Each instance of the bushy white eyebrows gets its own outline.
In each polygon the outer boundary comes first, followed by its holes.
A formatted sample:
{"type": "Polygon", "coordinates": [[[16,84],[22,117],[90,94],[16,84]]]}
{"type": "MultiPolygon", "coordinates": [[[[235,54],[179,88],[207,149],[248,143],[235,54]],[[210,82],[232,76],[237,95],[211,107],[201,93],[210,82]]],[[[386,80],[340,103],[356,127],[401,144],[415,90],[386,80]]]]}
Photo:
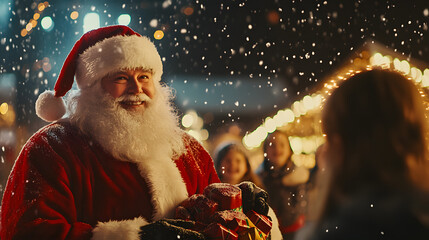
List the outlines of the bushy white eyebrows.
{"type": "MultiPolygon", "coordinates": [[[[129,72],[123,70],[119,70],[121,71],[113,72],[110,74],[109,73],[110,77],[112,75],[119,75],[123,74],[125,75],[129,75],[129,72]]],[[[154,73],[150,70],[140,70],[142,71],[138,73],[142,75],[147,74],[152,74],[154,73]]]]}

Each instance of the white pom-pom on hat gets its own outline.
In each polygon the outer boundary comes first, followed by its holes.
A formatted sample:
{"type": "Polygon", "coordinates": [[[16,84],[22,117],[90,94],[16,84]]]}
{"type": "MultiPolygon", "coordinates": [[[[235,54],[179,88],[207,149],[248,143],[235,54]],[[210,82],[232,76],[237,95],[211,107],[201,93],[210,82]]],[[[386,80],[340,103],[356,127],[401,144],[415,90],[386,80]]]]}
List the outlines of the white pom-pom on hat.
{"type": "Polygon", "coordinates": [[[66,107],[64,102],[62,98],[60,97],[55,97],[54,92],[55,91],[46,91],[39,95],[39,96],[36,102],[36,112],[37,116],[38,116],[45,121],[50,122],[52,122],[62,118],[66,112],[66,107]]]}

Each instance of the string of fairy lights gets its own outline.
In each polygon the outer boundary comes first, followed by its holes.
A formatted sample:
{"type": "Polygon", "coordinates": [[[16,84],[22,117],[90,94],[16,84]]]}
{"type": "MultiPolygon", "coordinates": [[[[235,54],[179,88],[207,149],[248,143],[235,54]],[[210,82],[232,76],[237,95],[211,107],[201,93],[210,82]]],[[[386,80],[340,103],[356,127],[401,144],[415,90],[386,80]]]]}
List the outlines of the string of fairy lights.
{"type": "MultiPolygon", "coordinates": [[[[33,29],[38,25],[38,22],[44,10],[48,7],[49,7],[49,2],[45,1],[45,2],[38,3],[34,2],[31,7],[31,8],[35,10],[35,12],[32,17],[21,31],[21,36],[24,37],[32,33],[33,29]]],[[[43,18],[42,21],[49,21],[49,19],[47,18],[43,18]]]]}
{"type": "MultiPolygon", "coordinates": [[[[345,80],[363,70],[369,70],[375,67],[379,68],[395,70],[405,75],[421,89],[429,87],[429,69],[422,70],[412,65],[409,61],[400,59],[387,54],[387,56],[375,51],[371,56],[366,50],[361,53],[362,58],[355,58],[352,65],[345,68],[338,74],[336,74],[325,82],[321,88],[314,92],[305,96],[301,99],[294,102],[291,107],[279,110],[274,116],[266,117],[262,124],[253,131],[246,134],[242,139],[243,145],[250,151],[254,151],[258,150],[269,134],[279,129],[285,129],[288,125],[299,124],[302,118],[307,115],[316,114],[320,114],[321,109],[325,101],[332,91],[339,86],[340,82],[345,80]]],[[[313,135],[309,136],[290,136],[289,139],[293,153],[292,160],[298,165],[310,168],[315,165],[314,154],[316,150],[324,141],[323,132],[317,132],[313,135]]],[[[208,139],[209,133],[202,127],[202,120],[195,111],[191,111],[182,116],[182,124],[187,132],[199,140],[204,141],[208,139]]],[[[420,90],[422,97],[425,97],[425,92],[420,90]]],[[[300,125],[300,127],[318,127],[316,126],[306,126],[300,125]]]]}
{"type": "MultiPolygon", "coordinates": [[[[23,22],[24,27],[20,33],[21,37],[25,37],[31,34],[38,25],[39,21],[42,27],[45,31],[50,32],[54,27],[54,21],[51,16],[47,16],[41,17],[44,11],[51,5],[47,1],[39,3],[33,2],[30,7],[34,12],[33,17],[27,22],[23,22]]],[[[101,19],[100,14],[96,12],[96,6],[91,6],[90,11],[84,14],[82,21],[83,23],[82,27],[84,33],[97,28],[101,26],[101,19]]],[[[117,24],[124,25],[128,26],[132,20],[131,15],[124,13],[118,16],[116,22],[117,24]]],[[[73,6],[69,16],[72,21],[76,24],[80,15],[78,10],[76,10],[77,6],[73,6]]],[[[154,31],[153,36],[155,40],[162,40],[165,34],[163,29],[158,29],[154,31]]],[[[187,16],[194,14],[194,8],[191,6],[186,6],[181,9],[182,13],[187,16]]],[[[158,19],[152,19],[149,23],[150,26],[154,28],[158,28],[158,19]]],[[[110,18],[110,13],[108,17],[110,18]]]]}
{"type": "MultiPolygon", "coordinates": [[[[361,70],[349,69],[327,81],[322,88],[314,93],[305,96],[300,100],[294,102],[290,108],[280,110],[272,117],[267,117],[263,123],[253,131],[245,135],[242,140],[243,144],[250,150],[260,147],[268,135],[278,129],[283,128],[289,124],[293,124],[300,121],[300,117],[310,113],[319,113],[324,102],[331,93],[333,89],[337,88],[340,82],[345,80],[355,74],[361,72],[361,70]]],[[[384,55],[377,52],[370,57],[365,69],[369,70],[375,67],[386,69],[391,69],[400,72],[416,83],[419,88],[427,88],[429,85],[429,69],[422,70],[412,65],[406,60],[401,60],[390,55],[384,55]]],[[[302,137],[297,137],[291,136],[290,139],[292,149],[295,154],[313,155],[319,145],[324,141],[322,133],[318,136],[302,137]]],[[[421,91],[422,97],[425,97],[425,93],[421,91]]],[[[357,59],[362,62],[362,59],[357,59]]]]}

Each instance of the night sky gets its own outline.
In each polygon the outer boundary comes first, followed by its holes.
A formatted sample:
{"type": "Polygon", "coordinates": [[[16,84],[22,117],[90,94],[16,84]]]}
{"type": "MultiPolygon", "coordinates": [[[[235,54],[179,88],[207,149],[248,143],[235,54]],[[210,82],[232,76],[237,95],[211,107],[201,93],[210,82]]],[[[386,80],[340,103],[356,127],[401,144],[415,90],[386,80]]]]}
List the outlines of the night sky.
{"type": "Polygon", "coordinates": [[[40,17],[51,16],[55,24],[52,31],[46,32],[39,24],[25,37],[19,35],[36,11],[39,1],[13,1],[3,0],[0,6],[0,35],[0,70],[4,73],[15,73],[18,83],[15,90],[17,98],[15,104],[18,124],[41,124],[34,114],[34,103],[37,95],[46,89],[52,89],[64,59],[74,44],[83,33],[83,16],[90,11],[100,14],[101,26],[116,24],[118,14],[127,13],[131,15],[130,27],[141,34],[149,36],[155,43],[164,61],[163,81],[176,88],[176,104],[182,114],[193,107],[201,117],[213,112],[205,127],[212,130],[222,125],[233,123],[241,124],[244,130],[252,131],[266,117],[291,104],[313,88],[324,78],[349,59],[350,54],[365,42],[373,40],[407,57],[429,63],[429,39],[428,35],[429,1],[425,0],[394,1],[358,0],[335,1],[331,0],[273,1],[266,0],[244,1],[223,0],[203,1],[123,1],[119,3],[105,3],[101,1],[51,1],[40,17]],[[52,68],[46,72],[34,63],[46,61],[47,57],[52,68]],[[156,40],[153,35],[156,30],[164,30],[165,36],[160,40],[156,40]],[[79,16],[75,21],[70,18],[71,11],[79,11],[79,16]]]}

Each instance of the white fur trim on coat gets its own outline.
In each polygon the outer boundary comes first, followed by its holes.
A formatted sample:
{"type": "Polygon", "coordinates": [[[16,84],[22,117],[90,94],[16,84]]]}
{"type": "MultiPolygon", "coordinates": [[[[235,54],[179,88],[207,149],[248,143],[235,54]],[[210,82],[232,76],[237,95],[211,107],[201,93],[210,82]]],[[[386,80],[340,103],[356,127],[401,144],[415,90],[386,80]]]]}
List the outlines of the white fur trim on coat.
{"type": "Polygon", "coordinates": [[[141,174],[146,180],[151,191],[152,205],[153,203],[154,211],[153,219],[154,221],[166,218],[170,218],[174,217],[174,213],[177,206],[186,199],[188,198],[188,194],[187,189],[180,172],[173,160],[166,156],[155,159],[151,159],[151,161],[143,161],[137,163],[141,174]]]}
{"type": "Polygon", "coordinates": [[[279,223],[277,218],[272,208],[270,206],[269,209],[268,216],[270,216],[272,220],[271,238],[271,240],[282,240],[283,238],[279,227],[279,223]]]}
{"type": "Polygon", "coordinates": [[[110,73],[126,68],[141,68],[152,71],[154,81],[160,81],[163,70],[162,62],[160,57],[154,44],[146,37],[134,35],[130,36],[124,36],[120,35],[105,39],[86,49],[79,57],[77,61],[76,78],[77,85],[81,89],[91,86],[105,76],[110,73]]]}
{"type": "Polygon", "coordinates": [[[100,222],[97,225],[92,231],[93,235],[91,240],[119,240],[117,239],[126,240],[138,240],[141,238],[139,237],[140,227],[149,224],[144,218],[140,217],[139,218],[135,218],[131,220],[118,221],[100,222]]]}

